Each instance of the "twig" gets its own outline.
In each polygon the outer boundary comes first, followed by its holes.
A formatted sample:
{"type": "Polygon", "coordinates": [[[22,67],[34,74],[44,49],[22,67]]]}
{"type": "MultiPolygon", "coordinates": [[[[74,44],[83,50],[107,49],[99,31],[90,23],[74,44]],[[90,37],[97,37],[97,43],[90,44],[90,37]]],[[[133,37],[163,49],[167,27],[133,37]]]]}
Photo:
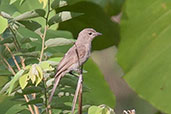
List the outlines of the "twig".
{"type": "Polygon", "coordinates": [[[12,53],[8,46],[6,44],[5,46],[11,55],[14,61],[15,65],[16,65],[18,70],[20,71],[21,69],[15,57],[12,53]]]}
{"type": "MultiPolygon", "coordinates": [[[[32,105],[28,105],[29,109],[31,113],[32,114],[34,114],[34,112],[31,106],[32,105]]],[[[24,97],[27,103],[28,101],[29,103],[29,100],[27,96],[28,95],[24,95],[24,97]]]]}
{"type": "MultiPolygon", "coordinates": [[[[39,111],[37,106],[35,105],[33,105],[35,112],[35,114],[39,114],[39,111]]],[[[36,93],[33,93],[32,95],[33,99],[36,99],[36,93]]]]}
{"type": "Polygon", "coordinates": [[[16,74],[12,67],[11,66],[5,58],[1,55],[0,55],[4,62],[5,62],[12,73],[14,76],[16,74]]]}
{"type": "Polygon", "coordinates": [[[40,57],[39,62],[41,62],[43,57],[45,46],[44,47],[45,43],[45,40],[46,34],[48,27],[49,26],[45,26],[44,33],[41,37],[42,39],[42,47],[40,57]]]}
{"type": "MultiPolygon", "coordinates": [[[[50,11],[50,0],[48,0],[48,4],[47,8],[48,6],[47,16],[46,14],[45,21],[46,19],[45,27],[43,35],[40,35],[40,36],[42,39],[42,47],[40,57],[39,62],[41,62],[43,57],[44,51],[47,47],[45,47],[45,40],[47,31],[49,26],[48,27],[48,22],[50,11]]],[[[46,85],[46,81],[44,77],[43,76],[44,89],[45,93],[44,91],[45,101],[46,113],[49,114],[47,113],[51,114],[52,113],[50,104],[48,104],[48,99],[46,85]]]]}

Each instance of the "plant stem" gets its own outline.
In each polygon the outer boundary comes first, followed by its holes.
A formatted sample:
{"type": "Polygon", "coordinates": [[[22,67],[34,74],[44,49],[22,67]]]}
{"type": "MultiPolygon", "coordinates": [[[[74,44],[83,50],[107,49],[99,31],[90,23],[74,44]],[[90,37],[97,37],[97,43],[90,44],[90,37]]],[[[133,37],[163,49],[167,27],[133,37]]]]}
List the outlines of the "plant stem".
{"type": "MultiPolygon", "coordinates": [[[[47,14],[45,18],[46,21],[43,35],[39,36],[42,38],[42,47],[40,57],[39,62],[41,62],[43,57],[44,51],[46,49],[45,45],[45,41],[46,35],[48,28],[48,22],[50,11],[50,0],[48,0],[48,7],[47,5],[48,9],[47,14]]],[[[43,81],[44,91],[45,101],[46,113],[49,114],[47,113],[51,114],[52,113],[50,109],[49,111],[50,106],[48,106],[48,99],[47,92],[46,81],[44,77],[43,76],[43,81]]]]}
{"type": "Polygon", "coordinates": [[[49,26],[45,26],[44,33],[42,37],[41,35],[42,41],[42,47],[40,57],[39,62],[41,62],[43,57],[45,46],[44,47],[46,34],[48,27],[49,26]]]}
{"type": "MultiPolygon", "coordinates": [[[[28,105],[29,109],[31,113],[32,114],[34,114],[34,112],[31,106],[32,105],[28,105]]],[[[27,96],[28,95],[24,95],[24,97],[27,103],[28,101],[29,103],[29,100],[27,96]]]]}
{"type": "Polygon", "coordinates": [[[16,65],[18,70],[22,70],[21,69],[15,57],[12,53],[10,49],[6,44],[5,46],[6,48],[12,57],[12,58],[14,61],[15,65],[16,65]]]}
{"type": "Polygon", "coordinates": [[[14,76],[16,74],[12,67],[11,66],[5,58],[1,55],[0,55],[4,62],[5,62],[12,73],[14,76]]]}

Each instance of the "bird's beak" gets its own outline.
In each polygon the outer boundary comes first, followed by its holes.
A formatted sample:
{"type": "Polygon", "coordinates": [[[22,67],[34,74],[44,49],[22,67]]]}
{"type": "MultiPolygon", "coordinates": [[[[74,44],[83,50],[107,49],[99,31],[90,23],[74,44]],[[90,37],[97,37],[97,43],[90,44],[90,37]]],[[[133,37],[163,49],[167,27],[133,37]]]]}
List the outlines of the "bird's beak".
{"type": "Polygon", "coordinates": [[[102,35],[102,33],[96,32],[96,36],[98,36],[102,35]]]}

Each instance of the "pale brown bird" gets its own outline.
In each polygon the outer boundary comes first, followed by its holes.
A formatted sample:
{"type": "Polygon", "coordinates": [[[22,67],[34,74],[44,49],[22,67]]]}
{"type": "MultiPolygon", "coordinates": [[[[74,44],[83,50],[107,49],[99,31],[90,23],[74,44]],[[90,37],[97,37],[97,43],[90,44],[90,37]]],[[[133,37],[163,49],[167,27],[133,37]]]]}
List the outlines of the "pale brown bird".
{"type": "Polygon", "coordinates": [[[90,28],[85,28],[87,29],[83,29],[79,34],[77,39],[75,43],[76,44],[72,46],[64,56],[63,58],[58,65],[57,70],[57,74],[56,72],[54,84],[51,94],[49,98],[49,104],[51,101],[57,86],[61,78],[67,73],[73,71],[77,71],[79,68],[79,66],[82,66],[88,59],[90,55],[91,49],[91,43],[93,39],[97,36],[102,35],[101,33],[95,31],[94,29],[90,28]]]}

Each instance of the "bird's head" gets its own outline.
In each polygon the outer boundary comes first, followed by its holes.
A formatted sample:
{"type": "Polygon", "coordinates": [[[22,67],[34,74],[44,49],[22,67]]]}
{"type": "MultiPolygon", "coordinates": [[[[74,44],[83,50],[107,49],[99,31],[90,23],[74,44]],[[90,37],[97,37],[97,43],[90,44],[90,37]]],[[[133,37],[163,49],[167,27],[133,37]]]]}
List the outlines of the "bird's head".
{"type": "Polygon", "coordinates": [[[100,33],[95,31],[94,29],[90,28],[86,28],[84,29],[80,32],[78,37],[79,39],[83,39],[87,41],[92,41],[96,36],[103,35],[100,33]]]}

